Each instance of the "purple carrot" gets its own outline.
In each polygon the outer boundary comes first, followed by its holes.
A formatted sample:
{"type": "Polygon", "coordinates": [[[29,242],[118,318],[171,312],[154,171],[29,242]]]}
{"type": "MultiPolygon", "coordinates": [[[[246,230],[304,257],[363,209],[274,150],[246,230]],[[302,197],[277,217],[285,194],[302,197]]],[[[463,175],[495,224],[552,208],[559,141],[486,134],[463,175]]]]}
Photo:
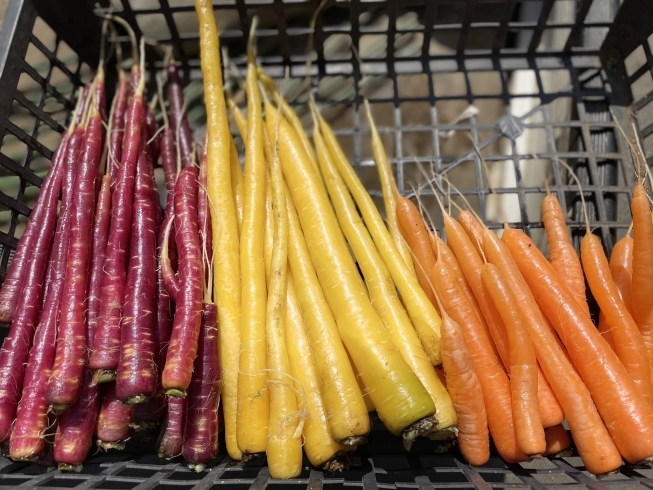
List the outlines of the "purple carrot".
{"type": "Polygon", "coordinates": [[[147,148],[148,152],[151,157],[153,162],[157,162],[159,158],[161,149],[161,144],[160,140],[161,136],[152,107],[147,107],[145,119],[147,130],[147,139],[148,143],[147,148]]]}
{"type": "Polygon", "coordinates": [[[105,83],[104,68],[102,63],[100,63],[98,69],[97,74],[95,78],[94,93],[95,101],[99,110],[102,121],[106,121],[106,90],[105,83]]]}
{"type": "MultiPolygon", "coordinates": [[[[93,372],[87,367],[84,372],[84,379],[79,398],[68,410],[59,416],[54,445],[54,458],[59,464],[59,469],[76,471],[84,461],[92,444],[100,400],[98,388],[91,385],[93,372]]],[[[91,267],[89,279],[89,293],[86,326],[87,324],[86,336],[89,349],[93,346],[94,336],[99,306],[99,281],[101,277],[108,232],[110,212],[110,176],[106,175],[103,179],[97,205],[93,234],[91,267]]]]}
{"type": "Polygon", "coordinates": [[[198,213],[199,225],[202,248],[204,263],[204,277],[208,278],[210,269],[213,251],[210,211],[207,190],[207,145],[205,144],[200,155],[199,185],[198,188],[198,213]]]}
{"type": "Polygon", "coordinates": [[[166,416],[157,444],[157,453],[160,458],[170,459],[181,454],[183,445],[183,437],[186,418],[186,399],[175,397],[168,397],[167,404],[168,408],[166,416]]]}
{"type": "Polygon", "coordinates": [[[176,236],[179,255],[179,279],[180,291],[177,300],[172,332],[165,366],[162,377],[162,384],[168,395],[184,397],[191,380],[193,365],[197,350],[202,308],[202,258],[200,248],[197,209],[197,170],[193,167],[185,167],[178,177],[174,193],[176,236]]]}
{"type": "Polygon", "coordinates": [[[96,201],[95,182],[101,150],[102,123],[97,107],[92,107],[75,183],[76,189],[73,199],[68,257],[61,301],[61,317],[57,337],[56,355],[51,375],[46,386],[46,400],[55,413],[61,413],[77,400],[82,384],[87,355],[87,347],[85,314],[89,272],[91,260],[91,242],[96,201]]]}
{"type": "Polygon", "coordinates": [[[78,471],[86,458],[93,442],[93,435],[96,424],[100,402],[100,394],[97,386],[91,386],[93,373],[90,369],[86,368],[84,372],[84,380],[78,401],[58,417],[58,426],[55,434],[54,447],[54,459],[59,465],[59,470],[78,471]]]}
{"type": "Polygon", "coordinates": [[[124,406],[116,394],[115,382],[107,383],[104,391],[96,425],[97,445],[102,449],[106,451],[110,449],[124,449],[125,443],[131,436],[131,431],[130,424],[134,408],[133,406],[124,406]]]}
{"type": "Polygon", "coordinates": [[[23,288],[23,282],[31,254],[39,242],[43,242],[43,234],[47,232],[49,226],[53,226],[56,219],[57,203],[62,183],[64,161],[66,156],[70,131],[64,135],[60,145],[54,154],[51,167],[42,184],[37,202],[30,214],[29,220],[16,250],[7,275],[0,290],[0,323],[11,323],[14,318],[19,298],[23,288]]]}
{"type": "Polygon", "coordinates": [[[198,351],[191,383],[188,390],[185,433],[182,454],[189,467],[199,472],[203,470],[206,464],[216,457],[218,449],[218,407],[221,385],[220,365],[218,352],[217,315],[217,306],[213,303],[204,303],[198,351]]]}
{"type": "Polygon", "coordinates": [[[128,81],[123,70],[120,68],[118,86],[113,101],[110,116],[110,126],[108,162],[110,162],[109,173],[112,178],[112,190],[115,185],[115,180],[122,156],[122,147],[124,132],[125,116],[127,109],[127,93],[128,81]]]}
{"type": "Polygon", "coordinates": [[[74,120],[77,126],[82,124],[83,117],[86,112],[86,106],[90,100],[89,93],[90,95],[91,84],[87,83],[83,88],[79,98],[78,106],[74,114],[74,120]]]}
{"type": "Polygon", "coordinates": [[[120,322],[126,282],[128,253],[130,237],[130,228],[132,217],[132,202],[135,171],[141,145],[143,118],[143,84],[139,84],[139,88],[130,101],[121,161],[116,177],[116,181],[111,204],[111,220],[102,286],[100,313],[98,319],[96,337],[89,364],[92,369],[96,371],[95,383],[114,379],[120,356],[120,322]]]}
{"type": "Polygon", "coordinates": [[[149,173],[146,151],[142,151],[138,163],[136,176],[130,246],[130,258],[121,329],[121,348],[116,380],[116,393],[126,406],[147,402],[155,393],[157,386],[157,377],[153,339],[155,323],[156,293],[156,227],[155,208],[152,201],[152,180],[149,173]]]}
{"type": "Polygon", "coordinates": [[[173,191],[177,176],[177,171],[176,152],[174,136],[169,127],[166,125],[163,130],[161,138],[161,164],[164,171],[165,178],[166,190],[170,193],[173,191]]]}
{"type": "Polygon", "coordinates": [[[175,141],[178,141],[179,150],[181,155],[181,163],[183,168],[192,164],[193,142],[192,134],[189,126],[185,111],[185,107],[183,89],[176,65],[172,57],[168,65],[168,84],[167,93],[170,106],[170,110],[171,128],[175,141]]]}
{"type": "MultiPolygon", "coordinates": [[[[45,448],[45,430],[51,427],[48,415],[48,405],[45,399],[45,388],[52,369],[56,350],[55,346],[62,288],[65,279],[72,210],[72,202],[78,163],[75,152],[64,161],[64,172],[60,213],[48,268],[48,287],[38,328],[35,334],[33,345],[30,350],[23,384],[22,397],[19,403],[10,442],[10,454],[13,460],[36,460],[45,448]]],[[[82,131],[71,137],[72,147],[78,146],[77,141],[82,131]]]]}

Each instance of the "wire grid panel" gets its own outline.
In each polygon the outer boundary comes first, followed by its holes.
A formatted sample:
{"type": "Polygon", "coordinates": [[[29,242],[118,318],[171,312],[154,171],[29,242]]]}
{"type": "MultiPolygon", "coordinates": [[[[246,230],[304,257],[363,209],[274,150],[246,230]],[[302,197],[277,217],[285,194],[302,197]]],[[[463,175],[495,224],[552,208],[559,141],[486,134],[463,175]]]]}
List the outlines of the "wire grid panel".
{"type": "Polygon", "coordinates": [[[447,454],[434,454],[429,443],[420,440],[409,454],[404,451],[399,440],[382,431],[372,433],[370,444],[360,447],[350,468],[341,472],[325,473],[309,466],[306,461],[299,477],[291,480],[275,480],[270,478],[265,458],[255,460],[242,467],[223,455],[210,464],[207,471],[199,473],[187,469],[180,458],[162,462],[141,443],[130,442],[125,452],[114,452],[91,456],[80,473],[43,472],[34,464],[16,463],[0,458],[0,488],[66,488],[205,490],[266,490],[338,490],[344,487],[361,487],[365,490],[394,489],[431,490],[435,489],[488,490],[492,488],[545,490],[588,489],[595,490],[649,488],[653,485],[653,470],[649,467],[623,467],[620,473],[599,479],[587,473],[578,457],[569,457],[552,460],[544,459],[526,463],[506,465],[495,453],[484,467],[471,467],[463,463],[459,453],[447,454]]]}

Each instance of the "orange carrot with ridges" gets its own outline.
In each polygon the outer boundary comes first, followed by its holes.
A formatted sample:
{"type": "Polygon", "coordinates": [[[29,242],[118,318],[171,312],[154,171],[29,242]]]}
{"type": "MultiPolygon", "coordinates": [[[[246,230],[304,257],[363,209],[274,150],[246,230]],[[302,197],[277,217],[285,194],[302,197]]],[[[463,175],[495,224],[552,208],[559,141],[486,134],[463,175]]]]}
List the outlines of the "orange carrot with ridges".
{"type": "Polygon", "coordinates": [[[566,430],[562,424],[560,424],[555,426],[545,429],[546,448],[545,455],[558,455],[563,451],[569,448],[570,444],[570,440],[566,430]]]}
{"type": "MultiPolygon", "coordinates": [[[[632,315],[632,284],[633,262],[633,239],[627,234],[614,245],[610,258],[609,263],[611,275],[615,283],[621,299],[628,310],[632,315]]],[[[602,311],[599,316],[599,331],[614,350],[614,345],[610,331],[610,327],[602,311]]]]}

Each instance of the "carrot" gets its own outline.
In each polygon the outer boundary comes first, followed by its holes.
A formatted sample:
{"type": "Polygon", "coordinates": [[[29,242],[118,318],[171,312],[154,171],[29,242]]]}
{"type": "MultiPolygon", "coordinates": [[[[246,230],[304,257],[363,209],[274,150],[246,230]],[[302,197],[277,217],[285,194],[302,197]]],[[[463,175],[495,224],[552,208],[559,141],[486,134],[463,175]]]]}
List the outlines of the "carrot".
{"type": "Polygon", "coordinates": [[[588,225],[587,231],[581,242],[581,260],[589,286],[607,321],[610,326],[610,334],[614,347],[614,351],[637,387],[637,391],[653,406],[653,387],[651,383],[651,371],[647,350],[637,325],[620,297],[619,292],[610,272],[609,264],[600,241],[596,236],[590,233],[588,225]]]}
{"type": "Polygon", "coordinates": [[[526,235],[516,230],[509,229],[504,231],[503,238],[538,304],[560,336],[574,362],[575,367],[589,390],[600,414],[622,456],[629,462],[635,463],[653,456],[653,410],[630,377],[624,366],[598,332],[587,315],[558,277],[551,266],[526,235]]]}
{"type": "Polygon", "coordinates": [[[418,209],[410,200],[402,196],[398,196],[396,202],[396,218],[402,235],[406,241],[414,259],[417,263],[415,266],[417,277],[422,288],[433,305],[436,306],[435,294],[429,279],[429,273],[435,263],[435,256],[430,243],[430,234],[418,209]]]}
{"type": "MultiPolygon", "coordinates": [[[[340,335],[348,349],[366,385],[371,388],[370,398],[385,426],[395,435],[403,434],[408,440],[421,420],[434,414],[435,410],[432,400],[417,377],[392,344],[385,327],[372,307],[365,288],[338,225],[337,219],[328,201],[328,196],[317,172],[304,152],[293,130],[284,119],[280,117],[279,132],[279,144],[282,167],[292,198],[287,200],[294,202],[314,266],[325,296],[333,312],[340,335]]],[[[268,134],[274,134],[276,111],[270,104],[266,104],[268,134]]]]}
{"type": "Polygon", "coordinates": [[[265,451],[268,438],[268,423],[270,416],[270,393],[266,384],[268,375],[266,355],[266,303],[267,299],[265,275],[264,254],[266,173],[263,134],[264,129],[261,108],[261,100],[257,79],[253,37],[258,20],[252,22],[247,51],[246,89],[248,104],[248,127],[245,152],[243,216],[240,240],[241,299],[243,306],[241,313],[240,348],[238,383],[237,441],[239,449],[245,454],[253,454],[265,451]]]}
{"type": "Polygon", "coordinates": [[[101,134],[102,122],[97,108],[93,105],[80,158],[80,163],[75,183],[76,191],[73,198],[68,253],[65,279],[62,287],[61,308],[61,317],[57,335],[56,354],[51,374],[46,387],[46,400],[55,413],[61,413],[77,400],[82,383],[87,356],[87,347],[85,315],[89,270],[91,259],[91,235],[93,227],[95,204],[95,182],[101,149],[101,134]]]}
{"type": "Polygon", "coordinates": [[[482,255],[483,232],[484,228],[482,224],[476,219],[472,213],[467,210],[461,210],[459,214],[458,221],[470,239],[479,254],[482,255]]]}
{"type": "Polygon", "coordinates": [[[91,386],[92,382],[93,372],[87,368],[84,373],[84,377],[78,401],[62,414],[57,417],[57,424],[54,441],[54,458],[58,465],[60,470],[66,470],[79,471],[88,454],[93,442],[93,436],[96,425],[100,403],[100,394],[97,386],[91,386]]]}
{"type": "Polygon", "coordinates": [[[129,103],[120,164],[115,177],[116,184],[112,195],[111,212],[111,221],[102,284],[101,305],[98,321],[94,348],[90,356],[89,365],[95,372],[94,382],[104,382],[114,379],[120,356],[120,322],[126,282],[130,227],[132,219],[132,196],[137,162],[141,147],[143,116],[143,93],[144,81],[142,77],[129,103]]]}
{"type": "MultiPolygon", "coordinates": [[[[632,313],[632,287],[633,239],[627,234],[614,245],[609,263],[611,275],[621,299],[628,311],[632,313]]],[[[599,316],[599,330],[610,346],[614,349],[614,343],[610,331],[611,328],[608,323],[602,311],[599,316]]]]}
{"type": "Polygon", "coordinates": [[[106,451],[110,449],[124,449],[126,440],[130,438],[131,434],[130,422],[134,408],[133,406],[124,406],[116,394],[115,386],[115,382],[108,382],[104,390],[97,420],[95,431],[97,438],[96,442],[98,447],[106,451]]]}
{"type": "Polygon", "coordinates": [[[187,400],[183,398],[167,396],[167,410],[166,417],[156,444],[158,457],[168,459],[181,455],[183,450],[183,441],[186,419],[186,408],[187,400]]]}
{"type": "Polygon", "coordinates": [[[562,455],[561,453],[570,447],[570,440],[566,430],[562,424],[560,424],[544,430],[546,442],[546,449],[544,454],[548,456],[550,455],[554,456],[562,455]]]}
{"type": "Polygon", "coordinates": [[[491,264],[485,264],[482,269],[482,277],[488,291],[501,315],[508,333],[510,353],[510,381],[512,400],[512,409],[515,426],[515,433],[518,445],[522,452],[532,457],[539,457],[545,452],[546,446],[544,430],[539,412],[537,396],[538,377],[536,357],[530,338],[519,311],[515,306],[516,302],[505,280],[496,267],[491,264]]]}
{"type": "Polygon", "coordinates": [[[182,169],[192,164],[191,156],[194,152],[193,145],[193,138],[185,112],[186,110],[184,99],[183,88],[179,75],[175,61],[171,56],[167,68],[168,87],[167,90],[168,99],[170,106],[170,117],[171,129],[175,137],[181,156],[182,169]]]}
{"type": "MultiPolygon", "coordinates": [[[[498,268],[508,283],[526,323],[540,365],[563,411],[574,437],[578,451],[588,471],[597,474],[607,473],[621,466],[621,457],[605,426],[602,421],[588,390],[573,367],[564,347],[543,315],[506,245],[491,231],[485,229],[483,244],[487,260],[498,268]]],[[[540,402],[540,411],[544,419],[544,408],[540,402]]]]}
{"type": "Polygon", "coordinates": [[[220,389],[220,376],[218,346],[217,310],[214,303],[205,302],[203,306],[201,332],[192,380],[188,390],[185,431],[182,449],[182,457],[189,463],[189,468],[201,472],[207,464],[217,456],[218,448],[218,436],[217,417],[220,389]]]}
{"type": "Polygon", "coordinates": [[[248,133],[247,129],[247,119],[240,108],[235,103],[232,98],[228,98],[227,103],[231,112],[237,128],[241,138],[244,144],[246,142],[248,133]]]}
{"type": "Polygon", "coordinates": [[[204,277],[208,277],[211,272],[210,265],[213,255],[213,247],[211,227],[210,211],[207,192],[208,178],[207,172],[206,149],[206,144],[200,154],[200,162],[198,188],[198,213],[199,227],[202,245],[203,256],[211,260],[205,260],[204,277]]]}
{"type": "Polygon", "coordinates": [[[651,219],[651,212],[645,190],[641,182],[638,182],[633,191],[633,196],[631,202],[631,210],[633,217],[633,262],[632,285],[632,315],[639,328],[648,352],[651,370],[653,374],[653,292],[651,288],[653,284],[653,251],[651,247],[653,240],[653,223],[651,219]]]}
{"type": "MultiPolygon", "coordinates": [[[[320,168],[344,235],[353,251],[364,277],[373,307],[385,325],[391,339],[405,360],[418,377],[432,399],[437,411],[435,430],[443,437],[452,431],[456,418],[452,403],[444,387],[437,376],[423,348],[406,312],[397,295],[391,276],[359,214],[351,197],[335,166],[315,121],[315,128],[313,135],[320,168]]],[[[427,233],[427,245],[430,253],[433,254],[427,233]]],[[[418,212],[417,219],[422,220],[418,212]]]]}
{"type": "MultiPolygon", "coordinates": [[[[363,98],[366,109],[371,135],[371,142],[373,153],[380,179],[382,189],[386,219],[389,232],[397,249],[409,270],[414,273],[413,259],[405,241],[402,236],[397,219],[397,200],[398,192],[390,164],[380,137],[373,119],[367,98],[363,98]]],[[[427,269],[426,271],[427,275],[431,269],[427,269]]]]}
{"type": "Polygon", "coordinates": [[[128,98],[127,94],[128,88],[128,80],[123,70],[119,67],[118,72],[118,86],[116,90],[116,94],[113,99],[110,113],[109,140],[109,152],[108,159],[110,163],[109,168],[109,173],[112,178],[112,189],[115,188],[116,180],[122,156],[124,132],[125,128],[125,116],[127,109],[128,98]]]}
{"type": "Polygon", "coordinates": [[[161,278],[166,292],[171,300],[176,303],[179,293],[180,286],[178,277],[172,267],[170,256],[171,243],[176,243],[176,240],[170,240],[170,233],[174,226],[174,215],[170,215],[169,219],[164,220],[165,228],[163,231],[163,240],[159,257],[161,278]]]}
{"type": "Polygon", "coordinates": [[[349,446],[356,446],[362,442],[371,429],[368,411],[338,329],[334,315],[325,298],[325,292],[320,284],[310,256],[306,238],[302,230],[291,198],[286,200],[289,211],[289,251],[288,256],[299,306],[305,323],[322,395],[332,438],[335,442],[349,446]]]}
{"type": "Polygon", "coordinates": [[[155,211],[152,197],[153,182],[149,175],[145,150],[139,158],[136,171],[133,201],[133,215],[130,236],[130,255],[121,326],[120,358],[117,370],[115,387],[118,398],[126,405],[133,405],[147,402],[155,393],[157,386],[157,376],[155,359],[154,342],[156,287],[156,252],[155,211]]]}
{"type": "MultiPolygon", "coordinates": [[[[145,116],[145,121],[147,144],[147,151],[153,161],[158,161],[160,155],[161,145],[161,134],[159,130],[157,122],[150,104],[146,109],[145,116]]],[[[156,103],[156,100],[152,101],[156,103]]]]}
{"type": "Polygon", "coordinates": [[[564,214],[557,198],[549,192],[547,186],[547,194],[542,202],[542,217],[546,231],[549,248],[549,260],[552,266],[577,301],[589,316],[589,309],[587,302],[584,275],[578,255],[571,241],[564,214]]]}
{"type": "Polygon", "coordinates": [[[440,364],[439,347],[439,328],[441,321],[436,310],[420,286],[418,281],[405,264],[401,255],[395,246],[392,238],[381,218],[376,207],[369,194],[358,178],[343,152],[333,132],[321,117],[320,125],[323,136],[340,174],[348,187],[360,211],[364,221],[390,273],[424,349],[428,355],[432,364],[436,366],[440,364]]]}
{"type": "Polygon", "coordinates": [[[183,169],[177,180],[174,196],[175,208],[175,220],[179,258],[179,274],[180,294],[177,303],[166,361],[162,376],[162,384],[168,395],[184,397],[191,380],[194,359],[196,355],[201,321],[202,275],[202,260],[199,239],[197,208],[197,169],[191,166],[183,169]]]}
{"type": "Polygon", "coordinates": [[[447,379],[447,388],[453,402],[457,417],[458,439],[458,444],[463,455],[471,465],[484,465],[489,459],[489,437],[487,417],[483,394],[479,380],[473,368],[471,355],[466,343],[461,327],[443,309],[442,313],[443,321],[441,331],[441,344],[443,365],[447,379]]]}
{"type": "Polygon", "coordinates": [[[526,461],[528,457],[519,450],[516,438],[511,403],[510,383],[493,350],[489,335],[482,327],[459,285],[451,268],[438,260],[431,271],[431,280],[445,311],[463,330],[465,340],[471,356],[472,363],[483,393],[489,429],[499,454],[508,462],[526,461]]]}
{"type": "Polygon", "coordinates": [[[195,6],[199,21],[201,65],[203,75],[205,100],[207,108],[207,131],[208,193],[211,207],[212,232],[215,240],[214,248],[220,252],[215,255],[214,268],[215,291],[218,315],[220,350],[223,374],[223,408],[224,412],[227,450],[232,459],[241,460],[241,454],[236,442],[237,385],[238,362],[240,347],[240,320],[241,302],[239,246],[237,216],[232,187],[232,165],[231,150],[233,143],[229,131],[220,66],[220,51],[218,35],[212,5],[209,0],[195,0],[195,6]]]}
{"type": "Polygon", "coordinates": [[[10,455],[14,459],[36,460],[45,448],[45,440],[44,433],[49,424],[47,405],[45,401],[45,387],[54,362],[56,335],[62,286],[65,278],[70,228],[75,177],[77,173],[77,158],[66,158],[64,162],[61,207],[48,267],[48,286],[41,315],[27,363],[22,391],[22,397],[19,404],[9,446],[10,455]]]}
{"type": "MultiPolygon", "coordinates": [[[[298,410],[297,397],[292,383],[290,363],[286,346],[286,329],[285,320],[287,285],[288,225],[284,184],[279,158],[279,152],[275,133],[274,148],[269,166],[271,179],[274,232],[266,308],[265,337],[267,349],[267,365],[269,369],[267,380],[269,395],[269,412],[268,437],[266,451],[270,474],[274,478],[294,478],[300,474],[302,467],[302,437],[303,425],[302,414],[298,410]]],[[[249,124],[250,134],[254,132],[255,125],[249,124]]]]}

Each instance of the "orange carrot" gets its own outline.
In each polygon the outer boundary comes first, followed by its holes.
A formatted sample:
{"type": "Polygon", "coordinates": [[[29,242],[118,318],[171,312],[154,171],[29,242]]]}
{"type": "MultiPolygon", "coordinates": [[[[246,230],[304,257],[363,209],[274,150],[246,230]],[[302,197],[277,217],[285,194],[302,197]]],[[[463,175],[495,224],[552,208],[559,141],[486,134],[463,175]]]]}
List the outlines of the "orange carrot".
{"type": "Polygon", "coordinates": [[[496,267],[491,264],[485,264],[482,269],[482,278],[487,289],[504,322],[508,333],[510,353],[510,379],[513,415],[515,423],[515,432],[519,448],[526,454],[530,456],[539,456],[543,454],[546,448],[545,436],[539,411],[537,395],[538,375],[536,358],[532,343],[515,300],[505,280],[496,267]]]}
{"type": "Polygon", "coordinates": [[[566,430],[562,424],[560,424],[555,426],[545,429],[546,448],[545,455],[557,455],[570,447],[570,440],[566,430]]]}
{"type": "Polygon", "coordinates": [[[401,232],[411,250],[419,283],[433,305],[437,307],[434,292],[429,280],[429,273],[435,262],[435,257],[430,243],[429,232],[426,227],[424,220],[416,206],[410,200],[400,194],[397,198],[396,212],[397,218],[401,232]]]}
{"type": "Polygon", "coordinates": [[[580,261],[573,245],[567,228],[565,216],[557,198],[549,192],[547,187],[547,194],[542,203],[542,214],[549,247],[549,260],[553,268],[586,313],[589,315],[589,308],[587,302],[584,276],[580,261]]]}
{"type": "Polygon", "coordinates": [[[638,182],[634,189],[631,204],[631,210],[633,218],[633,264],[632,287],[632,315],[639,328],[648,351],[651,368],[653,373],[653,223],[651,219],[651,212],[645,190],[641,182],[638,182]]]}
{"type": "Polygon", "coordinates": [[[601,243],[599,239],[588,231],[581,241],[581,258],[586,277],[591,290],[605,317],[607,322],[611,327],[610,332],[614,347],[613,351],[621,361],[640,392],[651,406],[653,404],[653,388],[651,384],[651,369],[645,344],[638,328],[630,313],[621,299],[618,290],[610,272],[610,268],[601,243]]]}
{"type": "Polygon", "coordinates": [[[458,221],[465,231],[479,254],[482,255],[482,240],[484,227],[470,211],[466,210],[461,210],[459,214],[458,221]]]}
{"type": "Polygon", "coordinates": [[[470,352],[473,366],[480,383],[486,408],[489,429],[499,454],[508,462],[526,461],[528,457],[519,450],[516,439],[512,412],[509,380],[495,353],[488,332],[484,330],[459,285],[452,269],[441,261],[437,261],[431,272],[431,280],[445,312],[462,327],[466,344],[470,352]]]}
{"type": "Polygon", "coordinates": [[[458,439],[458,445],[464,457],[473,465],[484,465],[489,459],[489,436],[486,411],[481,386],[472,364],[471,355],[466,343],[462,329],[443,309],[442,314],[443,321],[441,328],[441,349],[443,366],[446,374],[447,384],[447,389],[451,397],[457,417],[458,439]]]}
{"type": "MultiPolygon", "coordinates": [[[[632,283],[633,261],[633,239],[627,234],[615,244],[613,248],[609,263],[611,275],[615,283],[621,299],[628,310],[632,315],[632,283]]],[[[614,350],[614,345],[610,331],[610,327],[602,311],[599,316],[599,331],[614,350]]]]}
{"type": "Polygon", "coordinates": [[[640,392],[623,365],[593,325],[590,318],[559,278],[552,267],[537,248],[530,238],[520,231],[507,228],[502,236],[538,304],[560,336],[568,351],[579,374],[589,390],[599,412],[619,451],[628,462],[635,463],[653,457],[653,409],[640,392]]]}
{"type": "MultiPolygon", "coordinates": [[[[588,471],[597,474],[607,473],[621,466],[621,457],[605,426],[591,398],[588,390],[573,367],[564,348],[540,310],[505,244],[491,231],[485,229],[483,244],[487,260],[499,269],[509,284],[526,324],[541,367],[563,410],[574,437],[577,449],[588,471]]],[[[544,413],[541,405],[539,410],[544,413]]]]}

